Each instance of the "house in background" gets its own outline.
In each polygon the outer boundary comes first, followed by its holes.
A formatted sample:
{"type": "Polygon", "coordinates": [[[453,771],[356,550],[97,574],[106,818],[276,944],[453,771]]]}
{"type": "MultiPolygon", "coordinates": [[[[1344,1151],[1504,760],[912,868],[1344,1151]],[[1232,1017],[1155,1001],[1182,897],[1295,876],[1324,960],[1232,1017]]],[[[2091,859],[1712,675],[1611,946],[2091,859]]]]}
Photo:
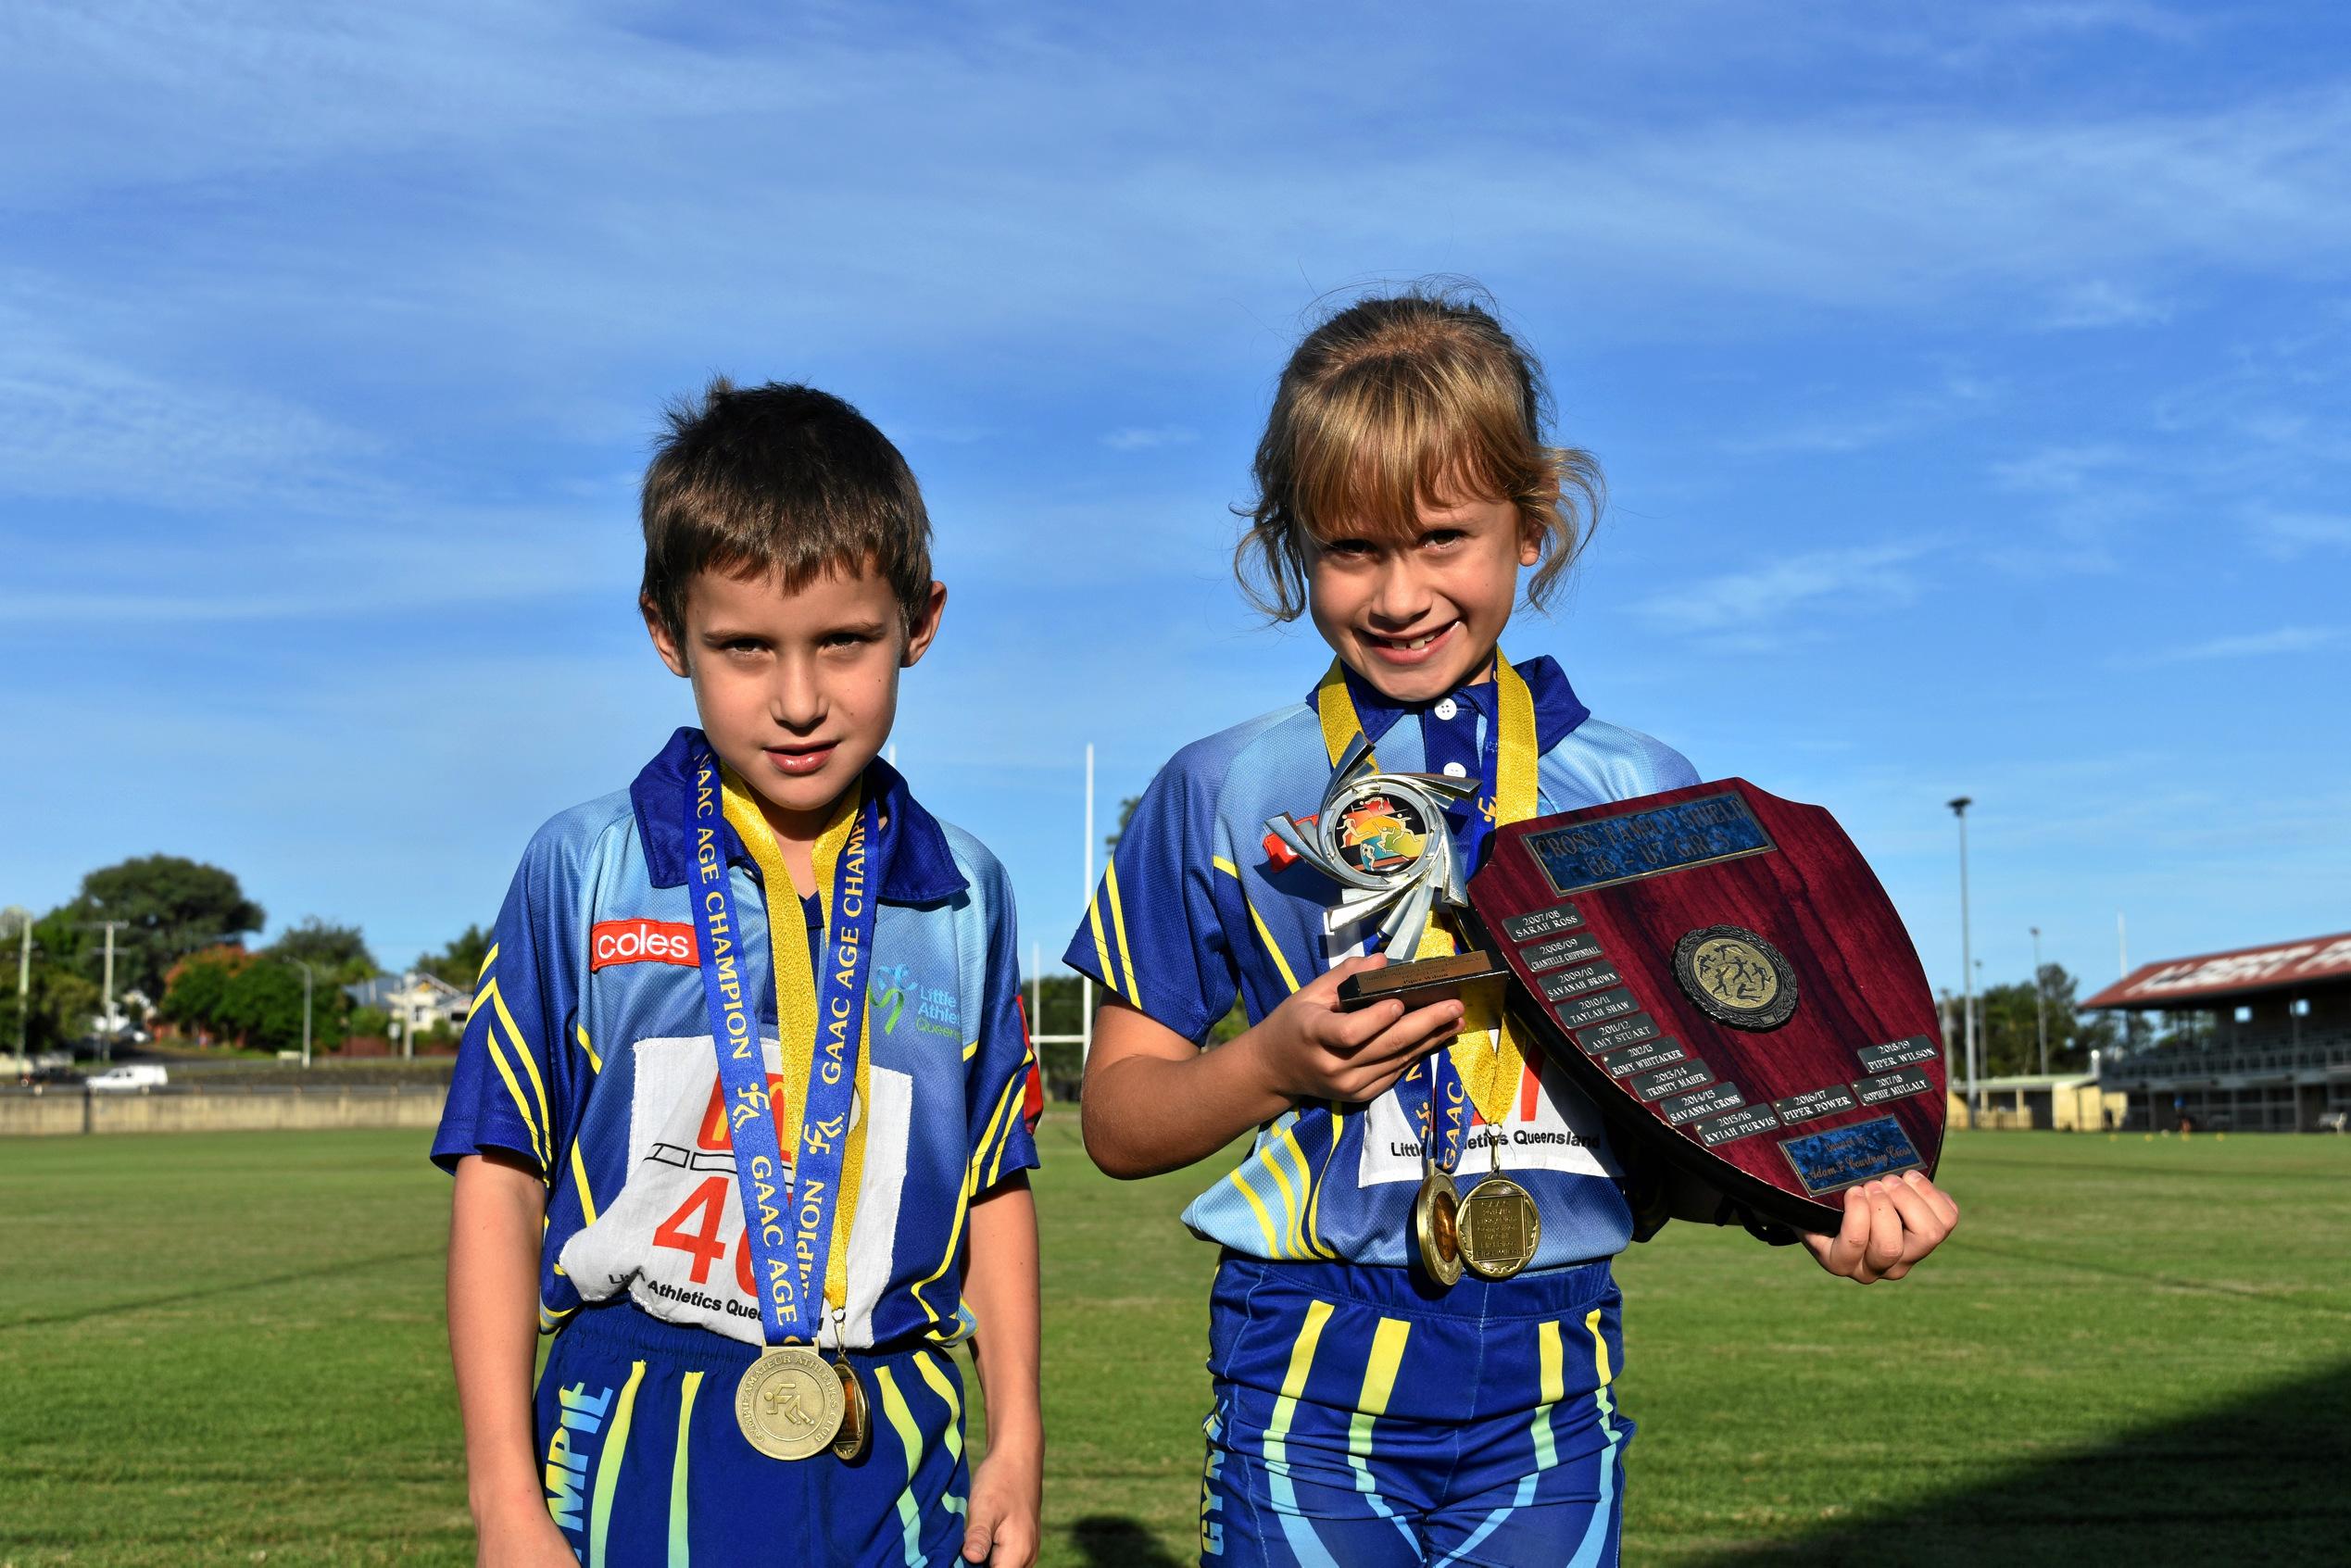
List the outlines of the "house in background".
{"type": "Polygon", "coordinates": [[[343,988],[355,1008],[373,1008],[389,1014],[397,1036],[410,1039],[444,1025],[460,1031],[470,1013],[472,997],[429,973],[410,971],[398,975],[383,974],[343,988]]]}

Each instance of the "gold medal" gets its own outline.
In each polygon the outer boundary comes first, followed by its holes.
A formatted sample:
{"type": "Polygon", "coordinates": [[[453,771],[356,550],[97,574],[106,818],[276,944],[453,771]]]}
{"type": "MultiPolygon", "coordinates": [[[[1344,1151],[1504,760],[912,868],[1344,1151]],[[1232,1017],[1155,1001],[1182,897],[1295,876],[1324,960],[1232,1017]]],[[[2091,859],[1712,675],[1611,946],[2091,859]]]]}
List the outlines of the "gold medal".
{"type": "Polygon", "coordinates": [[[834,1367],[839,1380],[844,1412],[839,1430],[829,1444],[832,1453],[846,1462],[854,1462],[862,1457],[871,1443],[871,1406],[861,1381],[846,1357],[836,1361],[834,1367]]]}
{"type": "Polygon", "coordinates": [[[1460,1203],[1457,1220],[1458,1243],[1463,1263],[1480,1277],[1491,1280],[1508,1279],[1523,1270],[1534,1257],[1540,1236],[1540,1215],[1534,1201],[1522,1186],[1497,1173],[1483,1178],[1460,1203]]]}
{"type": "Polygon", "coordinates": [[[745,1371],[738,1384],[735,1408],[739,1427],[751,1446],[771,1457],[786,1461],[809,1458],[832,1445],[842,1427],[846,1411],[843,1385],[836,1369],[810,1346],[794,1344],[772,1347],[745,1371]]]}
{"type": "Polygon", "coordinates": [[[1459,1193],[1452,1177],[1431,1161],[1416,1193],[1412,1212],[1413,1232],[1421,1263],[1431,1279],[1447,1287],[1459,1281],[1464,1262],[1458,1229],[1459,1193]]]}

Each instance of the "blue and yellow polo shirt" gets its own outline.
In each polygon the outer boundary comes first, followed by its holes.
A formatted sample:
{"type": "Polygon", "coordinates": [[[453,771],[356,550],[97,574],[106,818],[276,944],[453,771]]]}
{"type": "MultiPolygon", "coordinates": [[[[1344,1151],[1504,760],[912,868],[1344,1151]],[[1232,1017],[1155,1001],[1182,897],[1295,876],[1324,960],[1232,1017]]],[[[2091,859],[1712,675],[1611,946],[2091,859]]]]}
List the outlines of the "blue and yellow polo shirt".
{"type": "MultiPolygon", "coordinates": [[[[503,1149],[531,1161],[549,1187],[541,1280],[542,1331],[550,1331],[584,1303],[625,1296],[652,1315],[758,1344],[761,1328],[686,888],[692,855],[682,824],[694,730],[680,730],[627,789],[559,814],[532,839],[499,914],[432,1157],[446,1168],[478,1150],[503,1149]]],[[[1037,1162],[1031,1129],[1034,1063],[1020,1005],[1013,897],[1002,867],[977,840],[926,812],[893,769],[877,758],[863,783],[892,824],[897,847],[881,891],[868,1000],[871,1054],[864,1160],[850,1192],[842,1338],[849,1348],[952,1341],[970,1330],[960,1295],[968,1204],[1037,1162]]],[[[755,859],[730,824],[723,831],[747,974],[770,976],[768,898],[755,859]]],[[[779,1118],[799,1085],[783,1086],[773,981],[759,984],[761,1026],[779,1118]]],[[[782,930],[805,940],[806,917],[786,887],[782,930]]]]}
{"type": "MultiPolygon", "coordinates": [[[[1129,821],[1063,960],[1176,1033],[1200,1043],[1238,997],[1254,1024],[1304,983],[1376,939],[1371,923],[1326,934],[1323,916],[1340,890],[1307,863],[1274,864],[1264,846],[1268,818],[1314,813],[1333,772],[1313,694],[1306,698],[1184,747],[1157,774],[1129,821]]],[[[1407,1261],[1410,1203],[1423,1172],[1419,1131],[1399,1086],[1364,1108],[1306,1103],[1263,1127],[1242,1164],[1192,1201],[1183,1219],[1198,1236],[1257,1258],[1403,1266],[1407,1261]]],[[[1542,1217],[1538,1269],[1609,1257],[1629,1243],[1632,1223],[1598,1112],[1556,1067],[1530,1058],[1502,1126],[1502,1167],[1535,1198],[1542,1217]]],[[[1516,667],[1533,699],[1540,813],[1549,814],[1694,784],[1698,777],[1682,756],[1647,735],[1594,719],[1547,657],[1516,667]]],[[[1349,671],[1346,687],[1383,771],[1434,771],[1477,758],[1497,718],[1494,683],[1465,686],[1428,704],[1399,708],[1349,671]]],[[[1467,801],[1448,826],[1459,843],[1479,839],[1467,801]]],[[[1482,1175],[1488,1156],[1471,1151],[1460,1168],[1482,1175]]]]}

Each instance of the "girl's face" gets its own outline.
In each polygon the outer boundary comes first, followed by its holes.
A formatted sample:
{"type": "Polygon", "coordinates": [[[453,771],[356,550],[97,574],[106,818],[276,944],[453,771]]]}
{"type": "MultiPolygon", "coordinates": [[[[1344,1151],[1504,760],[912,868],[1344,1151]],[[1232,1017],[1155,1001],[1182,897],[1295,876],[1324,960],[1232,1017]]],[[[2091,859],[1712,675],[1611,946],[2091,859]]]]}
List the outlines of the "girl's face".
{"type": "Polygon", "coordinates": [[[1540,528],[1523,521],[1517,506],[1506,500],[1452,499],[1420,504],[1412,538],[1398,541],[1340,533],[1314,546],[1307,576],[1309,614],[1342,661],[1391,700],[1407,704],[1432,700],[1484,673],[1516,599],[1518,571],[1540,559],[1540,528]]]}

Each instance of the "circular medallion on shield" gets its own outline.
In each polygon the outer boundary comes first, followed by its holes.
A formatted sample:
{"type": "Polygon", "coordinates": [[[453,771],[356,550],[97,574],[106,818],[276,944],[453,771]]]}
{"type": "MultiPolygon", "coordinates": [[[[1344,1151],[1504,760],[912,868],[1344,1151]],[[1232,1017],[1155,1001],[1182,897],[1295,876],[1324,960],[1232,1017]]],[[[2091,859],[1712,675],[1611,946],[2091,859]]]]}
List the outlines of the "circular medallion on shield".
{"type": "Polygon", "coordinates": [[[1388,876],[1407,871],[1418,862],[1426,851],[1431,826],[1425,806],[1376,776],[1348,787],[1326,809],[1321,822],[1331,856],[1370,875],[1388,876]]]}
{"type": "Polygon", "coordinates": [[[1710,1017],[1738,1028],[1761,1031],[1779,1027],[1792,1016],[1799,1001],[1796,974],[1780,953],[1755,932],[1733,925],[1716,925],[1689,932],[1678,942],[1674,956],[1675,977],[1691,999],[1710,1017]]]}

